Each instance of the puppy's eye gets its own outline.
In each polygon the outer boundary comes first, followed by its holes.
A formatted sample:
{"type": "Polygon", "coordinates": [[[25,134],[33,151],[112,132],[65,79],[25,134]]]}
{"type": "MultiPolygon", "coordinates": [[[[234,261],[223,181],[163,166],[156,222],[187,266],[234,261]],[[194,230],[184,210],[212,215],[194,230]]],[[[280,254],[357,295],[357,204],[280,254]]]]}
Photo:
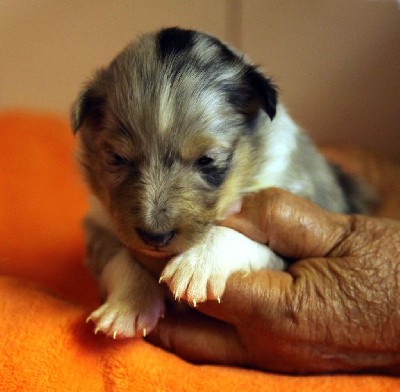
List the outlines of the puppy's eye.
{"type": "Polygon", "coordinates": [[[213,164],[214,163],[214,159],[208,156],[205,155],[196,160],[195,164],[201,168],[207,167],[213,164]]]}
{"type": "Polygon", "coordinates": [[[113,152],[109,154],[109,156],[108,163],[112,166],[118,167],[123,165],[126,164],[126,160],[119,155],[113,152]]]}

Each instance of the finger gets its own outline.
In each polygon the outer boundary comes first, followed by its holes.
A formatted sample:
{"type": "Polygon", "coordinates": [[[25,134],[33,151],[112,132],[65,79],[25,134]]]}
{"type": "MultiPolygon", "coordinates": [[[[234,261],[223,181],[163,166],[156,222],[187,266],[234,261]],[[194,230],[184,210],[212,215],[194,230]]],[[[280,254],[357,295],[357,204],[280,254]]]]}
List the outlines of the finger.
{"type": "Polygon", "coordinates": [[[165,319],[160,320],[157,326],[146,339],[152,343],[178,355],[183,358],[190,361],[200,363],[215,363],[229,365],[243,365],[247,363],[245,351],[234,328],[234,327],[191,310],[189,311],[174,311],[169,313],[165,319]]]}
{"type": "Polygon", "coordinates": [[[293,258],[314,257],[320,257],[326,255],[351,232],[351,219],[347,216],[326,211],[306,200],[278,188],[268,188],[243,199],[242,209],[240,213],[225,220],[221,224],[241,232],[254,240],[268,245],[274,251],[284,256],[293,258]]]}

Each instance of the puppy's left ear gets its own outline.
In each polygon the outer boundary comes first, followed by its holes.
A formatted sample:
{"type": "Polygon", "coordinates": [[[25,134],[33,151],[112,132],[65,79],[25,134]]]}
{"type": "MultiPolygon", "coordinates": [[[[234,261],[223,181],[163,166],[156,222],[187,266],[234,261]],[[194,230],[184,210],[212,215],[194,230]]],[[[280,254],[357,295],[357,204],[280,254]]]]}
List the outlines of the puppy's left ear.
{"type": "Polygon", "coordinates": [[[96,126],[101,121],[102,117],[104,102],[104,98],[99,95],[94,87],[90,86],[81,92],[73,105],[71,113],[71,127],[74,134],[79,130],[86,120],[90,126],[96,126]]]}
{"type": "Polygon", "coordinates": [[[277,90],[272,81],[264,76],[256,67],[249,65],[244,75],[244,82],[249,90],[250,97],[249,104],[249,108],[250,112],[255,111],[261,108],[265,111],[272,121],[276,114],[277,98],[277,90]]]}

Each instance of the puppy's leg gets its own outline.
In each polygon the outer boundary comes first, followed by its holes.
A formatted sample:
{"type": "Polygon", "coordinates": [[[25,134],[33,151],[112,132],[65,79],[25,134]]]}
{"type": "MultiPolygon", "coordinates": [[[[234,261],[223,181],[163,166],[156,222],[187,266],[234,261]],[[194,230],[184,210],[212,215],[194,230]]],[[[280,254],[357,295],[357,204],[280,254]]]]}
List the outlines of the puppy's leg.
{"type": "Polygon", "coordinates": [[[144,336],[152,330],[163,315],[165,310],[164,297],[162,290],[148,272],[138,263],[133,260],[129,252],[111,233],[87,219],[85,224],[88,235],[88,256],[86,264],[97,275],[101,289],[105,298],[105,302],[87,318],[96,324],[95,333],[99,331],[114,338],[137,337],[144,336]]]}
{"type": "Polygon", "coordinates": [[[231,229],[223,227],[213,227],[200,243],[168,262],[162,273],[160,280],[166,282],[176,299],[183,298],[194,305],[210,299],[215,299],[219,301],[224,292],[227,279],[235,271],[253,271],[263,269],[270,269],[283,270],[286,266],[285,262],[268,248],[231,229]]]}

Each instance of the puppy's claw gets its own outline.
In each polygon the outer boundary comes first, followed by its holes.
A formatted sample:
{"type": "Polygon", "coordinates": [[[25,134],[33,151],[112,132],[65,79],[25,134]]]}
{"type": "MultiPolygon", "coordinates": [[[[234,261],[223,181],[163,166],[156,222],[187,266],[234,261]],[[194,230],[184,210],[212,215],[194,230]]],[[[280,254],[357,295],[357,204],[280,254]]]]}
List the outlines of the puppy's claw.
{"type": "Polygon", "coordinates": [[[142,331],[143,337],[146,337],[147,333],[147,329],[145,328],[144,327],[142,331]]]}
{"type": "Polygon", "coordinates": [[[196,307],[197,305],[197,303],[195,299],[193,299],[193,307],[196,307]]]}
{"type": "Polygon", "coordinates": [[[221,299],[219,295],[217,298],[217,302],[220,304],[221,303],[221,299]]]}
{"type": "Polygon", "coordinates": [[[90,322],[92,319],[91,320],[91,315],[90,315],[86,318],[85,322],[86,324],[90,322]]]}
{"type": "Polygon", "coordinates": [[[158,281],[158,282],[160,285],[163,281],[164,277],[162,276],[161,275],[158,281]]]}
{"type": "Polygon", "coordinates": [[[117,338],[117,331],[114,331],[113,334],[113,336],[112,336],[114,340],[117,338]]]}
{"type": "Polygon", "coordinates": [[[99,326],[98,328],[97,326],[94,330],[94,334],[97,335],[100,330],[99,326]]]}
{"type": "Polygon", "coordinates": [[[180,302],[180,297],[176,292],[174,295],[174,300],[178,302],[180,302]]]}

